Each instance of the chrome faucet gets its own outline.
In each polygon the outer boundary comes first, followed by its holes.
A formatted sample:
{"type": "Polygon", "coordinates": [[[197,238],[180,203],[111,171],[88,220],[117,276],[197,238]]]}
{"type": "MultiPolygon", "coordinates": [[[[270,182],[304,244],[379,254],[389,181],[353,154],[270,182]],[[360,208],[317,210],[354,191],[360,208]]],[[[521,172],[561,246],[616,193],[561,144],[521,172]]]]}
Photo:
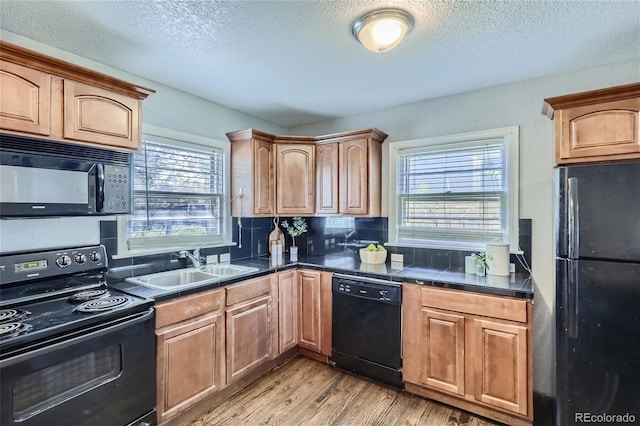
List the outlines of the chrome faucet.
{"type": "Polygon", "coordinates": [[[178,253],[181,259],[188,258],[192,263],[194,267],[194,268],[198,269],[200,267],[199,250],[200,249],[196,249],[193,254],[190,252],[186,250],[181,251],[178,253]]]}

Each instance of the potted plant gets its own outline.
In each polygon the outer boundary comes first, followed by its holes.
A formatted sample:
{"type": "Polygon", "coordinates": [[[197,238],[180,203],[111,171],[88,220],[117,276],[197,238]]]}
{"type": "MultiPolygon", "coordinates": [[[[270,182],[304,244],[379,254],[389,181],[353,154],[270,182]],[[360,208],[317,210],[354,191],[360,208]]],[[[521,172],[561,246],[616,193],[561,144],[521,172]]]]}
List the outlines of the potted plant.
{"type": "Polygon", "coordinates": [[[480,276],[484,276],[486,271],[489,267],[488,260],[493,258],[484,251],[480,252],[471,254],[473,258],[476,263],[476,275],[480,276]]]}
{"type": "Polygon", "coordinates": [[[282,226],[292,238],[292,244],[290,248],[290,261],[297,261],[298,253],[298,247],[296,246],[295,237],[307,232],[307,223],[303,218],[299,217],[293,217],[291,226],[286,219],[282,222],[282,226]]]}

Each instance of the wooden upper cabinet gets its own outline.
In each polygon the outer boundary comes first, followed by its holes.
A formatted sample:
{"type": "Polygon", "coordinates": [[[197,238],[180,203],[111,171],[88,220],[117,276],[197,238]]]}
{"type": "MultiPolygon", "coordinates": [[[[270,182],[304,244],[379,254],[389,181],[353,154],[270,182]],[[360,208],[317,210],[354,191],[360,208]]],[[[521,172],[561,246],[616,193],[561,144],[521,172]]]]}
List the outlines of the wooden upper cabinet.
{"type": "Polygon", "coordinates": [[[45,136],[49,136],[51,132],[50,120],[51,112],[51,75],[46,73],[6,61],[0,61],[0,129],[45,136]]]}
{"type": "Polygon", "coordinates": [[[272,135],[252,129],[226,133],[231,143],[231,214],[235,217],[275,216],[275,171],[275,153],[272,135]]]}
{"type": "Polygon", "coordinates": [[[231,145],[231,168],[232,216],[293,216],[338,215],[376,217],[381,215],[381,144],[388,135],[375,128],[313,137],[299,136],[278,136],[252,129],[226,133],[231,145]]]}
{"type": "Polygon", "coordinates": [[[586,162],[617,160],[640,159],[640,82],[627,85],[547,99],[544,110],[547,115],[554,118],[555,126],[556,152],[556,164],[566,164],[586,162]]]}
{"type": "Polygon", "coordinates": [[[316,214],[323,215],[334,215],[339,213],[339,143],[329,143],[329,144],[316,145],[316,214]]]}
{"type": "Polygon", "coordinates": [[[368,145],[367,140],[357,140],[340,143],[339,145],[341,178],[340,182],[340,212],[351,215],[358,215],[367,214],[368,210],[369,187],[368,189],[369,168],[367,163],[368,155],[368,145]]]}
{"type": "Polygon", "coordinates": [[[276,194],[276,214],[288,216],[314,215],[315,180],[315,150],[313,145],[307,144],[284,144],[276,143],[276,154],[277,185],[276,194]]]}
{"type": "Polygon", "coordinates": [[[4,41],[0,41],[0,88],[2,92],[0,114],[0,127],[3,132],[132,152],[139,152],[141,141],[141,122],[142,102],[153,90],[114,78],[4,41]]]}
{"type": "Polygon", "coordinates": [[[266,215],[273,216],[275,212],[275,176],[273,146],[270,142],[258,140],[254,144],[254,167],[253,186],[254,190],[253,203],[253,212],[257,215],[266,215]]]}
{"type": "Polygon", "coordinates": [[[139,148],[141,136],[141,100],[89,85],[69,80],[64,80],[64,138],[113,146],[134,150],[139,148]]]}

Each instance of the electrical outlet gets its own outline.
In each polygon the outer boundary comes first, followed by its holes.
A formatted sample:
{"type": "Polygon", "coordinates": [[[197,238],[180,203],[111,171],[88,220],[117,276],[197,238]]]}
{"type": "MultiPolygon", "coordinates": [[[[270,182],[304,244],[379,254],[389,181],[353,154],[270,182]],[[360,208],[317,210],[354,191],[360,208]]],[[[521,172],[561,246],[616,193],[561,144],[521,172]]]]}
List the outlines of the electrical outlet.
{"type": "Polygon", "coordinates": [[[206,258],[206,263],[209,264],[217,264],[218,262],[218,255],[208,255],[206,258]]]}
{"type": "Polygon", "coordinates": [[[220,255],[220,263],[230,263],[230,253],[223,253],[221,254],[220,255]]]}
{"type": "Polygon", "coordinates": [[[402,263],[403,261],[403,254],[392,253],[391,256],[391,262],[398,262],[402,263]]]}

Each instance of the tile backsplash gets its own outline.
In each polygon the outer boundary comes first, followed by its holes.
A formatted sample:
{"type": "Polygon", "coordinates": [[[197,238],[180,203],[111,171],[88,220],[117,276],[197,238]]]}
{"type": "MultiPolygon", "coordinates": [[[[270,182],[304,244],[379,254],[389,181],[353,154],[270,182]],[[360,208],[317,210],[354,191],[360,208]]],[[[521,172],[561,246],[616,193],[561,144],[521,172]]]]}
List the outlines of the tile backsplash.
{"type": "MultiPolygon", "coordinates": [[[[367,243],[371,242],[384,243],[388,235],[388,218],[311,217],[306,219],[308,226],[308,232],[295,238],[301,255],[317,255],[346,253],[351,255],[357,251],[358,246],[355,241],[367,243]]],[[[112,255],[117,253],[117,229],[115,221],[101,221],[100,226],[100,242],[105,245],[109,254],[110,275],[119,278],[179,268],[186,266],[186,259],[179,259],[175,253],[168,253],[137,257],[113,259],[112,255]]],[[[241,218],[242,227],[238,227],[238,218],[232,218],[232,240],[238,243],[238,229],[242,231],[242,248],[238,245],[222,247],[206,248],[201,251],[202,255],[218,255],[226,253],[230,255],[231,261],[268,255],[268,236],[275,228],[272,216],[262,218],[241,218]]],[[[403,253],[405,265],[416,264],[440,268],[464,268],[464,257],[472,253],[467,251],[388,246],[389,253],[403,253]]],[[[530,219],[520,219],[520,244],[527,262],[531,266],[531,245],[532,225],[530,219]]],[[[285,244],[287,252],[291,244],[291,237],[283,230],[285,237],[285,244]]],[[[512,254],[511,263],[516,263],[516,271],[524,270],[512,254]]],[[[280,224],[284,220],[291,222],[291,218],[280,218],[280,224]]]]}

